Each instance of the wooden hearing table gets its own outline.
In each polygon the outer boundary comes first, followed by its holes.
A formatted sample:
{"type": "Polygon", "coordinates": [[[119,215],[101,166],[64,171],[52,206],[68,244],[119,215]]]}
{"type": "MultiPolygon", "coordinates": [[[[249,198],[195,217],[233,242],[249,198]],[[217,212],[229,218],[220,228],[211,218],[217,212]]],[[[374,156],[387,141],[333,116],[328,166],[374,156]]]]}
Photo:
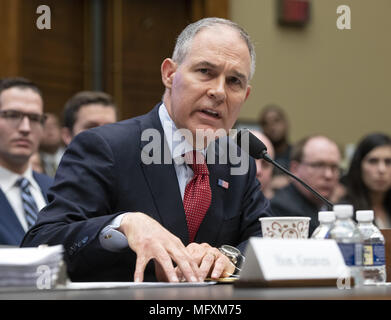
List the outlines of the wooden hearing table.
{"type": "Polygon", "coordinates": [[[230,284],[215,284],[215,285],[195,287],[161,287],[139,288],[113,288],[70,290],[60,290],[56,289],[50,290],[3,288],[0,289],[0,300],[88,300],[92,299],[97,300],[243,300],[313,300],[354,300],[358,299],[381,300],[391,300],[391,285],[379,286],[367,286],[359,288],[343,289],[339,289],[335,287],[317,287],[295,288],[237,288],[230,284]]]}

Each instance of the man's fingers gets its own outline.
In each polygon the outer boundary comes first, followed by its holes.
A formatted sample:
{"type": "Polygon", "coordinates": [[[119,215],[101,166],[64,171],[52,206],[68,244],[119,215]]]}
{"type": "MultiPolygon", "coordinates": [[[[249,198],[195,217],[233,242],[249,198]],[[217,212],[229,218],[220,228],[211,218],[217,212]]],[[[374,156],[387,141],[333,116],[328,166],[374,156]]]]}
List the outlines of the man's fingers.
{"type": "Polygon", "coordinates": [[[144,271],[147,264],[149,260],[148,260],[143,256],[138,256],[136,260],[136,266],[134,276],[134,281],[137,282],[143,282],[144,271]]]}
{"type": "Polygon", "coordinates": [[[206,253],[203,258],[200,267],[200,271],[202,276],[202,280],[204,280],[207,276],[208,275],[211,268],[215,262],[216,257],[214,253],[212,252],[208,252],[210,253],[206,253]]]}
{"type": "Polygon", "coordinates": [[[136,269],[137,275],[135,272],[135,278],[136,280],[136,275],[139,276],[138,272],[144,272],[147,263],[143,263],[143,261],[147,261],[147,262],[153,258],[155,266],[155,274],[158,281],[179,282],[179,278],[176,271],[173,266],[170,256],[163,250],[148,259],[140,258],[139,269],[137,269],[137,261],[136,264],[136,269]]]}
{"type": "Polygon", "coordinates": [[[231,262],[229,262],[228,266],[227,264],[221,276],[224,277],[229,277],[235,273],[235,269],[236,269],[235,265],[231,262]]]}
{"type": "Polygon", "coordinates": [[[184,277],[182,272],[179,267],[177,267],[175,268],[176,274],[180,282],[185,281],[185,277],[184,277]]]}
{"type": "Polygon", "coordinates": [[[177,263],[178,267],[186,280],[190,282],[193,282],[202,281],[200,275],[199,267],[198,266],[194,259],[186,252],[185,248],[184,248],[177,252],[175,256],[173,254],[172,256],[175,262],[177,263]]]}
{"type": "Polygon", "coordinates": [[[191,262],[185,261],[181,261],[177,262],[180,269],[185,279],[190,282],[195,282],[202,281],[198,270],[198,266],[197,266],[191,262]]]}
{"type": "Polygon", "coordinates": [[[195,282],[200,281],[199,270],[198,266],[196,262],[188,253],[179,238],[173,237],[169,243],[164,247],[160,245],[157,249],[155,246],[154,254],[151,255],[157,263],[156,265],[160,278],[163,272],[168,282],[178,282],[183,278],[190,282],[195,282]],[[173,264],[173,260],[177,263],[177,267],[175,270],[173,264]],[[177,271],[179,268],[180,272],[177,271]]]}
{"type": "Polygon", "coordinates": [[[199,267],[199,272],[198,272],[200,281],[204,281],[207,276],[214,278],[226,277],[231,275],[235,272],[235,267],[229,260],[226,256],[221,253],[218,249],[213,247],[206,243],[196,244],[198,243],[191,243],[186,248],[187,253],[195,260],[199,267]]]}
{"type": "Polygon", "coordinates": [[[217,278],[221,277],[225,268],[226,268],[227,262],[228,259],[224,256],[221,256],[215,260],[215,262],[211,276],[213,278],[217,278]]]}
{"type": "Polygon", "coordinates": [[[208,249],[213,248],[207,243],[201,243],[200,246],[206,249],[208,249]]]}
{"type": "Polygon", "coordinates": [[[206,254],[210,249],[213,249],[209,244],[205,243],[198,244],[193,242],[186,247],[186,251],[190,256],[198,265],[199,267],[202,263],[202,261],[206,254]]]}
{"type": "Polygon", "coordinates": [[[169,282],[179,282],[179,280],[175,270],[172,263],[170,256],[164,251],[162,251],[159,255],[155,257],[155,259],[163,270],[169,282]]]}
{"type": "Polygon", "coordinates": [[[197,246],[191,244],[186,247],[182,243],[179,238],[175,238],[171,245],[167,249],[168,253],[177,265],[177,269],[179,269],[181,273],[182,278],[185,278],[187,281],[192,282],[202,281],[200,275],[198,264],[197,260],[193,257],[196,255],[196,250],[197,246]]]}
{"type": "Polygon", "coordinates": [[[136,265],[134,276],[135,281],[143,281],[143,274],[147,264],[152,258],[157,262],[155,265],[156,276],[161,279],[175,282],[179,281],[173,266],[172,258],[177,263],[186,279],[190,281],[198,281],[198,266],[189,255],[186,254],[186,249],[180,239],[171,233],[152,218],[140,212],[126,214],[122,220],[119,231],[126,235],[130,248],[137,254],[136,265]],[[144,231],[149,229],[149,233],[144,231]]]}
{"type": "Polygon", "coordinates": [[[216,248],[210,247],[205,255],[203,259],[203,263],[205,263],[202,269],[204,271],[208,266],[210,271],[206,274],[210,274],[211,278],[217,278],[229,276],[234,272],[235,266],[230,262],[228,258],[224,255],[216,248]],[[214,263],[210,264],[211,257],[213,257],[214,263]]]}

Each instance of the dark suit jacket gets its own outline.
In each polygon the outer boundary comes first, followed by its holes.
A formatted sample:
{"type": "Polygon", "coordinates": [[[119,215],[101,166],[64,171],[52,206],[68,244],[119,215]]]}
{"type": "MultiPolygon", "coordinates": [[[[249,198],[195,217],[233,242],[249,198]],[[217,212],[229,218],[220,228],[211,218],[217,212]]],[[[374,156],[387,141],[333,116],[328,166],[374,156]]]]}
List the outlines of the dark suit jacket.
{"type": "MultiPolygon", "coordinates": [[[[5,195],[0,188],[0,245],[14,245],[19,246],[25,234],[25,232],[16,215],[5,195]]],[[[40,174],[36,172],[33,172],[33,177],[37,182],[41,189],[44,198],[48,203],[46,194],[49,188],[53,183],[53,179],[43,174],[40,174]]]]}
{"type": "Polygon", "coordinates": [[[291,183],[289,185],[277,191],[273,198],[271,200],[271,204],[272,210],[274,215],[279,216],[305,216],[311,218],[309,228],[309,236],[311,236],[313,232],[319,224],[318,218],[318,214],[319,208],[305,197],[303,195],[294,185],[295,184],[291,183]]]}
{"type": "MultiPolygon", "coordinates": [[[[101,247],[98,234],[111,220],[121,213],[138,211],[148,214],[181,239],[185,245],[189,243],[186,219],[175,170],[174,164],[144,164],[141,159],[144,148],[150,141],[141,141],[141,135],[144,130],[154,128],[160,133],[162,148],[168,148],[159,118],[157,105],[152,111],[143,116],[88,130],[77,135],[67,149],[57,172],[54,185],[48,193],[49,205],[41,211],[37,224],[24,238],[22,246],[37,246],[43,243],[51,245],[63,244],[65,249],[65,259],[71,281],[131,281],[133,277],[136,255],[129,247],[121,253],[109,252],[101,247]]],[[[251,236],[259,236],[261,232],[259,217],[269,215],[270,206],[268,201],[260,191],[260,186],[255,177],[255,163],[251,159],[249,172],[245,175],[237,176],[230,175],[230,165],[209,165],[212,202],[195,238],[196,243],[206,242],[213,246],[228,244],[244,248],[247,239],[251,236]],[[218,178],[229,182],[228,190],[217,185],[218,178]]],[[[155,280],[154,272],[150,263],[144,275],[144,280],[155,280]]]]}

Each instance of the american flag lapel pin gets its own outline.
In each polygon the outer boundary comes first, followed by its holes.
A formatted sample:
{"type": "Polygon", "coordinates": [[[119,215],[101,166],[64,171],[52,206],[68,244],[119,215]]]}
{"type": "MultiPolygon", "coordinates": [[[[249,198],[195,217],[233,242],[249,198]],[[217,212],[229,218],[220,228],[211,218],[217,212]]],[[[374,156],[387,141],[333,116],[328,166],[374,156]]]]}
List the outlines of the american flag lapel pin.
{"type": "Polygon", "coordinates": [[[229,183],[227,181],[220,179],[218,179],[218,185],[225,189],[228,189],[229,187],[229,183]]]}

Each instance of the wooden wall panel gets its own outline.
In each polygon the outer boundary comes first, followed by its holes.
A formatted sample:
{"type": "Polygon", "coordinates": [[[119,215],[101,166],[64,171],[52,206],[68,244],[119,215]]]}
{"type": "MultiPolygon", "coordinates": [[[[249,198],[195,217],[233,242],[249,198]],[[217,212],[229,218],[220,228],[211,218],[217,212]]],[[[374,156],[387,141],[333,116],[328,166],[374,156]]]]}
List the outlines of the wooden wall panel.
{"type": "Polygon", "coordinates": [[[112,9],[107,11],[114,16],[111,29],[113,33],[112,44],[116,46],[108,57],[113,60],[108,62],[108,78],[113,79],[114,85],[108,90],[114,93],[116,101],[121,103],[122,107],[120,113],[122,118],[133,117],[147,112],[160,100],[164,90],[161,80],[160,71],[160,66],[164,58],[171,55],[175,43],[175,39],[178,34],[191,20],[190,1],[178,0],[171,0],[169,7],[159,0],[146,0],[123,1],[113,1],[112,9]],[[117,48],[121,48],[120,53],[117,48]]]}
{"type": "Polygon", "coordinates": [[[195,21],[201,19],[205,17],[213,17],[228,18],[228,20],[230,16],[228,0],[192,0],[192,20],[195,21]]]}
{"type": "Polygon", "coordinates": [[[3,44],[0,51],[0,78],[5,77],[11,76],[17,74],[19,70],[19,52],[18,48],[19,40],[19,10],[20,0],[0,0],[0,37],[3,44]]]}
{"type": "Polygon", "coordinates": [[[161,98],[164,91],[164,87],[161,81],[160,66],[164,58],[171,56],[175,43],[175,39],[183,28],[189,23],[207,16],[217,16],[227,18],[228,14],[228,0],[170,0],[169,5],[159,0],[135,0],[131,1],[115,0],[110,3],[106,11],[108,16],[107,36],[108,44],[106,58],[106,89],[113,94],[119,106],[121,118],[126,118],[143,114],[151,109],[161,98]]]}
{"type": "MultiPolygon", "coordinates": [[[[164,58],[171,56],[177,35],[189,23],[205,16],[226,16],[228,7],[227,0],[101,0],[104,14],[103,18],[103,78],[104,90],[113,95],[118,106],[120,119],[136,116],[147,112],[161,99],[164,89],[161,79],[160,66],[164,58]]],[[[92,89],[92,29],[91,0],[45,0],[44,4],[51,8],[51,30],[39,30],[35,24],[39,16],[36,12],[38,6],[44,3],[40,0],[0,0],[0,35],[6,45],[0,51],[0,77],[11,76],[23,76],[31,79],[41,87],[44,97],[46,111],[61,114],[65,101],[77,91],[92,89]]]]}
{"type": "Polygon", "coordinates": [[[33,80],[41,87],[44,95],[46,111],[61,113],[65,101],[74,93],[84,88],[85,57],[84,56],[84,34],[85,30],[84,25],[84,1],[76,0],[45,0],[45,4],[51,8],[51,30],[39,30],[36,26],[36,21],[39,15],[36,12],[37,7],[43,2],[39,0],[24,1],[21,7],[20,46],[21,55],[20,66],[24,76],[33,80]]]}

